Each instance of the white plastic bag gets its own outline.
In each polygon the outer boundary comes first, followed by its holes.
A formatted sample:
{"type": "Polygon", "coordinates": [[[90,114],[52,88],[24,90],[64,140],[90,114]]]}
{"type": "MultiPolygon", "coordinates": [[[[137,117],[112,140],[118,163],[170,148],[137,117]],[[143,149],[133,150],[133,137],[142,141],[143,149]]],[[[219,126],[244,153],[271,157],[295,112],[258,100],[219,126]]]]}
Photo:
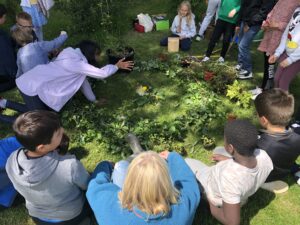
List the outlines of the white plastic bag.
{"type": "Polygon", "coordinates": [[[140,25],[144,26],[145,30],[145,32],[149,32],[152,31],[154,25],[152,21],[150,16],[147,14],[146,14],[141,13],[137,15],[139,22],[140,25]]]}

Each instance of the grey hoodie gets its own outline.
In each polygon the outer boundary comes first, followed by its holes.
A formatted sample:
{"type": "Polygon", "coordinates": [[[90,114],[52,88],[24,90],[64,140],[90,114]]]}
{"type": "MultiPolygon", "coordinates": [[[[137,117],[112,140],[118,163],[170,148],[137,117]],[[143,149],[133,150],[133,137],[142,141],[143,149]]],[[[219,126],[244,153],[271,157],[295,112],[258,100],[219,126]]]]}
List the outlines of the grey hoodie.
{"type": "Polygon", "coordinates": [[[75,156],[71,155],[60,156],[57,151],[53,151],[39,158],[29,159],[25,154],[24,149],[20,149],[20,150],[13,152],[9,158],[6,165],[6,171],[15,188],[26,200],[26,206],[31,216],[43,219],[53,219],[65,221],[72,219],[80,214],[85,200],[83,190],[86,190],[89,178],[89,175],[83,166],[80,161],[76,160],[75,156]]]}

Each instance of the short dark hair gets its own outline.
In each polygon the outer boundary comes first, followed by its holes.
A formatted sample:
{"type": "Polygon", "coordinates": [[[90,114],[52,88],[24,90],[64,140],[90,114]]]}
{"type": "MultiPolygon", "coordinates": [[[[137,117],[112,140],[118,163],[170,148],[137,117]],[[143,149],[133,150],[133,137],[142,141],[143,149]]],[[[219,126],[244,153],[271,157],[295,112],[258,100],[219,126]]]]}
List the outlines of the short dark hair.
{"type": "Polygon", "coordinates": [[[79,48],[80,48],[81,51],[86,58],[89,64],[96,66],[97,64],[96,60],[95,59],[95,55],[99,53],[100,53],[100,46],[96,43],[92,41],[88,40],[84,40],[79,43],[78,43],[76,47],[79,48]]]}
{"type": "Polygon", "coordinates": [[[7,10],[5,6],[2,4],[0,4],[0,18],[2,18],[6,13],[7,15],[7,10]]]}
{"type": "Polygon", "coordinates": [[[37,146],[42,144],[47,145],[45,144],[50,144],[54,133],[62,127],[58,114],[49,111],[41,110],[34,110],[36,111],[31,111],[20,115],[15,121],[13,125],[13,129],[16,137],[19,142],[23,145],[23,147],[30,151],[35,151],[37,146]]]}
{"type": "Polygon", "coordinates": [[[31,15],[25,12],[20,12],[16,15],[16,19],[23,19],[28,21],[32,21],[32,19],[31,15]]]}
{"type": "Polygon", "coordinates": [[[241,120],[237,120],[229,121],[225,126],[224,132],[224,136],[226,140],[227,144],[231,144],[238,153],[243,156],[253,156],[253,154],[257,145],[258,133],[256,127],[247,120],[241,120]]]}
{"type": "Polygon", "coordinates": [[[256,110],[259,116],[260,117],[264,116],[272,125],[283,126],[287,126],[289,123],[294,113],[294,97],[286,91],[283,90],[279,88],[275,88],[273,89],[267,90],[263,92],[257,96],[254,102],[256,110]]]}

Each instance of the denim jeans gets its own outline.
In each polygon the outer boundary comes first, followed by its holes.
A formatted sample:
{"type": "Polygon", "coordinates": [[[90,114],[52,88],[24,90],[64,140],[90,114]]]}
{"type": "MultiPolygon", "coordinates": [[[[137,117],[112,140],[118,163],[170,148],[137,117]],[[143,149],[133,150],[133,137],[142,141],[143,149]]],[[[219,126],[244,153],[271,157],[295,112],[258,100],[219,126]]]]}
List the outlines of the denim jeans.
{"type": "Polygon", "coordinates": [[[241,23],[241,24],[239,36],[239,42],[238,46],[239,50],[238,57],[238,63],[242,65],[242,69],[249,71],[247,72],[252,72],[252,63],[250,49],[251,44],[253,39],[260,29],[261,26],[259,25],[251,26],[247,32],[244,32],[244,22],[241,23]]]}
{"type": "MultiPolygon", "coordinates": [[[[183,51],[188,51],[190,49],[192,41],[191,38],[185,38],[181,40],[180,41],[180,49],[183,51]]],[[[169,37],[167,37],[163,38],[160,42],[160,45],[163,46],[168,46],[168,38],[169,37]]],[[[179,37],[178,35],[174,34],[173,34],[169,36],[170,37],[179,37]]]]}

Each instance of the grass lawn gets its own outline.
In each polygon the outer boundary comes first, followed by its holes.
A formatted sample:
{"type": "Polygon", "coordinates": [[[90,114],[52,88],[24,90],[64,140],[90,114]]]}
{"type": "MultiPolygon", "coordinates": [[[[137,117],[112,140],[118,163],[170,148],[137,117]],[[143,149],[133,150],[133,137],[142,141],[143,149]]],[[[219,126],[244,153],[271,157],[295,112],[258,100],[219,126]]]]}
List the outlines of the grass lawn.
{"type": "MultiPolygon", "coordinates": [[[[156,146],[149,145],[157,151],[169,148],[170,141],[164,139],[151,136],[150,132],[140,131],[132,124],[122,124],[123,117],[135,117],[136,121],[157,121],[161,123],[170,123],[185,114],[189,108],[184,104],[187,93],[187,84],[178,83],[178,80],[168,76],[163,71],[152,70],[148,71],[134,71],[129,74],[119,73],[109,78],[104,82],[100,81],[92,82],[97,97],[104,97],[108,100],[108,104],[102,108],[97,108],[87,101],[80,93],[75,96],[72,102],[68,103],[61,114],[67,133],[71,135],[72,139],[71,147],[73,152],[78,156],[89,171],[93,170],[98,162],[102,160],[111,160],[116,161],[122,158],[122,151],[116,154],[112,154],[113,147],[111,141],[115,141],[127,131],[134,131],[148,134],[140,137],[144,147],[149,148],[147,144],[149,139],[157,141],[156,146]],[[146,85],[152,89],[152,93],[162,99],[160,100],[147,101],[141,104],[139,99],[143,98],[136,95],[136,88],[140,85],[146,85]],[[112,133],[104,132],[101,128],[107,128],[112,133]],[[126,111],[128,107],[131,111],[129,116],[126,111]]],[[[280,225],[293,224],[300,224],[300,189],[291,177],[286,180],[290,186],[288,193],[277,195],[261,190],[251,197],[242,211],[242,224],[276,224],[280,225]]],[[[122,39],[128,45],[134,47],[136,61],[151,61],[159,57],[160,53],[167,53],[166,49],[159,46],[159,40],[169,32],[153,32],[145,34],[140,34],[129,29],[122,39]]],[[[199,133],[189,129],[184,131],[184,140],[172,143],[171,148],[184,148],[190,157],[198,159],[211,164],[211,152],[204,149],[202,145],[197,143],[200,138],[199,133]]],[[[25,204],[22,200],[18,200],[18,204],[10,209],[0,212],[0,225],[29,225],[33,224],[26,211],[25,204]]],[[[218,96],[220,102],[216,107],[216,112],[222,109],[225,113],[235,113],[240,118],[248,118],[258,125],[253,105],[245,109],[231,102],[224,96],[218,96]]],[[[46,39],[54,38],[60,31],[69,26],[70,22],[61,12],[53,10],[49,24],[45,27],[46,39]]],[[[262,77],[263,59],[262,54],[256,51],[257,46],[253,46],[254,72],[254,79],[240,82],[247,88],[253,88],[260,83],[262,77]]],[[[211,216],[203,200],[197,212],[194,224],[219,224],[211,216]]],[[[222,132],[225,119],[221,119],[213,125],[207,127],[207,134],[215,138],[217,144],[222,145],[222,132]]],[[[191,51],[186,54],[202,56],[206,50],[208,40],[200,42],[193,42],[191,51]]],[[[237,54],[236,45],[229,52],[224,70],[235,65],[237,54]]],[[[147,11],[147,6],[140,3],[134,8],[127,9],[129,18],[142,11],[147,11]]],[[[12,135],[11,127],[0,123],[0,139],[12,135]]],[[[10,99],[22,101],[16,89],[2,94],[2,96],[10,99]]],[[[88,37],[83,34],[75,36],[71,34],[66,46],[75,43],[82,38],[88,39],[96,36],[88,37]]],[[[292,84],[291,91],[297,100],[300,96],[299,87],[299,77],[292,84]]],[[[148,11],[155,12],[159,8],[152,5],[148,11]]],[[[129,147],[124,143],[121,150],[128,151],[129,147]]],[[[163,4],[159,12],[168,8],[167,4],[163,4]]],[[[103,50],[103,64],[107,63],[106,58],[103,50]]],[[[201,99],[207,99],[209,95],[202,95],[201,99]]],[[[215,55],[212,59],[217,59],[219,55],[215,55]]],[[[114,147],[118,147],[121,143],[116,143],[114,147]]],[[[8,110],[4,113],[14,113],[8,110]]],[[[220,48],[221,43],[216,48],[220,48]]]]}

